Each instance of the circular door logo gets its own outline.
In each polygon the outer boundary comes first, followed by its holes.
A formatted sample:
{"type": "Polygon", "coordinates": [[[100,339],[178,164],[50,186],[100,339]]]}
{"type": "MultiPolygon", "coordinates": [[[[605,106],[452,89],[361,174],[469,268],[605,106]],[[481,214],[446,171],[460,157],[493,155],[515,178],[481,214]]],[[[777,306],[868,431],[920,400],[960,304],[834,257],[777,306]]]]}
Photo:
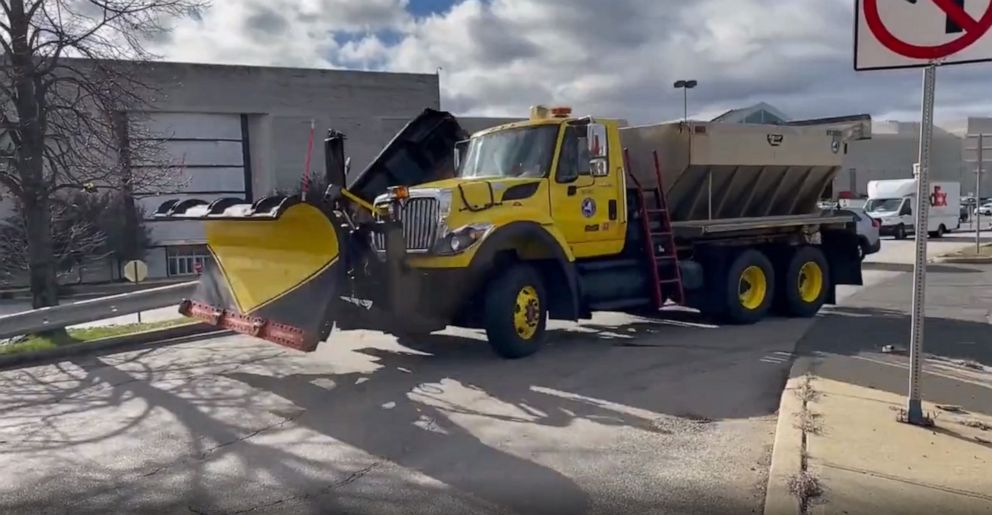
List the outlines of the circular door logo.
{"type": "Polygon", "coordinates": [[[581,205],[581,210],[584,217],[589,218],[593,217],[596,214],[597,208],[595,201],[591,198],[584,198],[581,205]]]}

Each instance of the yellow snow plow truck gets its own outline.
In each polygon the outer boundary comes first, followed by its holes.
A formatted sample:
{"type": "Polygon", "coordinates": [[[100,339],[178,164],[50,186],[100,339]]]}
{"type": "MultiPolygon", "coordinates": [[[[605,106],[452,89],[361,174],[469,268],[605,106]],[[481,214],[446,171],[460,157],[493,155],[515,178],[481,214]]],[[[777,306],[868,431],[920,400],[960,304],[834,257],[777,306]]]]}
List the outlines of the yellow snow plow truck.
{"type": "Polygon", "coordinates": [[[666,304],[684,304],[725,323],[754,324],[773,310],[785,316],[809,317],[834,299],[837,284],[862,284],[858,236],[852,216],[819,210],[818,203],[840,169],[849,140],[870,137],[867,117],[783,125],[740,125],[692,122],[629,127],[617,120],[573,116],[570,109],[537,107],[527,119],[467,136],[450,114],[428,110],[402,130],[369,167],[346,183],[343,135],[330,131],[323,148],[329,186],[324,194],[271,197],[250,202],[240,199],[168,201],[157,210],[157,220],[202,220],[212,262],[205,268],[195,295],[180,305],[183,315],[303,351],[312,351],[335,329],[376,329],[400,336],[424,334],[451,326],[483,329],[496,353],[509,359],[537,352],[545,338],[547,320],[587,320],[594,311],[620,311],[660,317],[666,304]]]}

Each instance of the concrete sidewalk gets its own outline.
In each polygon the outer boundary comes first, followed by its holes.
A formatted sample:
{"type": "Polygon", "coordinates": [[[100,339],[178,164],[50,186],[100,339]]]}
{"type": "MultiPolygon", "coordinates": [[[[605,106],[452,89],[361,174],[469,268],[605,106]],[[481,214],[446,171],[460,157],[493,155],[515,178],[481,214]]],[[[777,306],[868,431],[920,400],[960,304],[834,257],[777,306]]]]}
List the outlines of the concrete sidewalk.
{"type": "Polygon", "coordinates": [[[842,305],[826,310],[797,346],[798,355],[781,401],[765,507],[765,514],[827,513],[850,514],[920,513],[948,515],[963,513],[992,514],[992,266],[933,266],[928,277],[925,359],[922,387],[925,411],[936,420],[933,429],[902,424],[896,419],[907,402],[909,359],[905,350],[910,322],[908,311],[912,279],[906,272],[845,298],[842,305]],[[887,345],[895,346],[895,352],[882,352],[887,345]]]}
{"type": "Polygon", "coordinates": [[[805,504],[806,513],[878,514],[893,513],[992,514],[992,417],[961,411],[946,411],[933,404],[925,403],[924,410],[936,419],[934,428],[922,428],[897,422],[897,417],[906,404],[905,396],[808,375],[790,380],[792,401],[782,405],[787,409],[779,416],[790,422],[799,440],[790,450],[800,458],[793,463],[801,467],[782,482],[783,474],[777,474],[778,481],[769,488],[769,496],[778,500],[766,504],[766,513],[802,513],[805,504]]]}

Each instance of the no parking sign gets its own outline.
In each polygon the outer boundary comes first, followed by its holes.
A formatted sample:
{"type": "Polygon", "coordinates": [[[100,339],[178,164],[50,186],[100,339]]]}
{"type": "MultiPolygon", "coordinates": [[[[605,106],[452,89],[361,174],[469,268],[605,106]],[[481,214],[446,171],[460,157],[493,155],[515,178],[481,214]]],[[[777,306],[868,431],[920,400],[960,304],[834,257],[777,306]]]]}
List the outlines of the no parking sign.
{"type": "Polygon", "coordinates": [[[855,70],[925,67],[935,60],[945,64],[958,64],[992,60],[992,0],[856,0],[855,51],[855,70]]]}

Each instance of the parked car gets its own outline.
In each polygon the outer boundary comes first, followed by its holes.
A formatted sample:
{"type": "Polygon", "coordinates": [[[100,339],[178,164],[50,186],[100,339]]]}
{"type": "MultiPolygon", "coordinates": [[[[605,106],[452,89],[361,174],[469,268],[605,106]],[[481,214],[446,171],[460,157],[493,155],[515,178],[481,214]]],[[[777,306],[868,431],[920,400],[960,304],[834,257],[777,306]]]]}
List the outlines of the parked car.
{"type": "Polygon", "coordinates": [[[846,212],[853,214],[857,221],[856,226],[857,233],[860,241],[859,250],[862,261],[869,255],[880,251],[881,245],[880,231],[881,225],[881,221],[870,216],[865,210],[860,208],[849,207],[838,211],[842,213],[846,212]]]}
{"type": "Polygon", "coordinates": [[[992,202],[988,202],[975,209],[975,213],[984,216],[992,216],[992,202]]]}

